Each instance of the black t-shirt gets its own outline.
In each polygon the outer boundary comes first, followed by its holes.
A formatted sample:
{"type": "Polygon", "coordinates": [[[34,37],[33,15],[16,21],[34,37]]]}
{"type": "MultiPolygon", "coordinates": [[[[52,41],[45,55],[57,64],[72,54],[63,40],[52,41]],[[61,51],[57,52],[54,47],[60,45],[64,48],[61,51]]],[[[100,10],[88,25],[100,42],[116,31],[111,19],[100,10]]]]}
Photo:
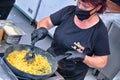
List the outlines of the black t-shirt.
{"type": "MultiPolygon", "coordinates": [[[[87,29],[82,29],[80,28],[76,25],[75,24],[73,20],[74,20],[75,12],[76,7],[74,6],[68,6],[58,11],[57,12],[50,15],[51,20],[53,24],[53,25],[58,26],[55,31],[53,38],[53,41],[51,46],[54,50],[57,55],[62,54],[63,54],[67,51],[71,50],[75,50],[70,46],[75,46],[74,43],[75,42],[80,42],[81,46],[83,46],[85,49],[85,53],[90,56],[95,55],[99,56],[108,55],[110,54],[108,40],[108,35],[107,30],[104,24],[101,19],[100,19],[98,23],[91,27],[87,29]]],[[[61,60],[59,63],[62,67],[60,71],[62,74],[66,76],[66,75],[71,76],[75,76],[82,73],[83,75],[84,73],[86,74],[88,67],[87,65],[81,62],[78,62],[77,64],[71,61],[71,62],[68,61],[64,59],[65,60],[61,60]],[[65,71],[65,75],[64,73],[65,71]]]]}
{"type": "Polygon", "coordinates": [[[66,7],[59,11],[51,15],[50,17],[53,24],[53,25],[57,25],[58,26],[55,31],[54,38],[52,45],[52,46],[57,53],[60,54],[65,52],[69,50],[73,50],[71,46],[74,46],[74,42],[80,42],[81,45],[87,49],[87,55],[94,55],[92,54],[99,56],[107,55],[110,54],[109,49],[108,39],[108,35],[107,30],[104,24],[101,20],[100,18],[100,20],[97,24],[87,29],[81,29],[76,26],[73,20],[74,20],[75,13],[74,12],[76,7],[74,6],[70,6],[66,7]]]}

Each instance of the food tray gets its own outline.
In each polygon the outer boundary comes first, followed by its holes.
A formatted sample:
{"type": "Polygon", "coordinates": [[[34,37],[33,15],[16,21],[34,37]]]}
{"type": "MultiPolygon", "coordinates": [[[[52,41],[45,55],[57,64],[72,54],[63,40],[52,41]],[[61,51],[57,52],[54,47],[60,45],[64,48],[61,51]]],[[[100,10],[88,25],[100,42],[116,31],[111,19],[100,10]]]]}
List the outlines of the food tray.
{"type": "Polygon", "coordinates": [[[17,78],[13,73],[4,62],[1,58],[0,56],[0,80],[19,80],[17,78]]]}
{"type": "Polygon", "coordinates": [[[5,20],[0,20],[0,25],[3,27],[4,33],[3,39],[8,43],[11,44],[18,44],[23,34],[24,36],[25,34],[25,32],[17,26],[11,21],[5,20]]]}

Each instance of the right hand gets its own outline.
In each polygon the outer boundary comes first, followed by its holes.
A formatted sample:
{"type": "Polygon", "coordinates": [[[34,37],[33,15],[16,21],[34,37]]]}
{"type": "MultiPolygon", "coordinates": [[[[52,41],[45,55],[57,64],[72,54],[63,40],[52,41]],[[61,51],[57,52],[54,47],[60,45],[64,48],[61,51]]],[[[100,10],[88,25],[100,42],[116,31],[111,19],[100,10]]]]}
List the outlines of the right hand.
{"type": "Polygon", "coordinates": [[[32,44],[33,44],[38,41],[43,39],[47,36],[48,32],[48,30],[46,28],[42,27],[38,29],[35,29],[31,34],[31,40],[32,44]]]}
{"type": "Polygon", "coordinates": [[[66,56],[66,60],[75,61],[82,61],[82,63],[85,58],[86,54],[84,53],[80,53],[76,51],[68,51],[64,54],[66,55],[70,55],[67,57],[66,56]]]}

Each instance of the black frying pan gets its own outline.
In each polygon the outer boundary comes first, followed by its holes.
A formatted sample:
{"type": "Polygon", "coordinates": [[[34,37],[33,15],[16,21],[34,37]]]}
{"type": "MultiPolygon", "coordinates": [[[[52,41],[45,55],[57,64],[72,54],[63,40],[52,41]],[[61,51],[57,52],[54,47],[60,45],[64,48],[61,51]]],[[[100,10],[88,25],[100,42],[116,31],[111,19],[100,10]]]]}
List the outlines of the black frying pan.
{"type": "Polygon", "coordinates": [[[44,80],[51,76],[57,69],[58,66],[57,63],[56,59],[49,53],[37,47],[35,47],[35,51],[37,51],[34,53],[38,54],[43,55],[41,56],[47,57],[48,60],[51,65],[52,69],[52,72],[49,74],[40,76],[36,75],[31,75],[33,74],[26,73],[17,69],[10,64],[7,60],[6,58],[8,55],[9,54],[15,50],[21,51],[22,50],[26,50],[30,49],[31,46],[29,45],[19,44],[17,45],[13,45],[7,48],[5,53],[5,57],[3,59],[10,69],[18,76],[30,79],[39,80],[37,79],[42,80],[44,80]]]}

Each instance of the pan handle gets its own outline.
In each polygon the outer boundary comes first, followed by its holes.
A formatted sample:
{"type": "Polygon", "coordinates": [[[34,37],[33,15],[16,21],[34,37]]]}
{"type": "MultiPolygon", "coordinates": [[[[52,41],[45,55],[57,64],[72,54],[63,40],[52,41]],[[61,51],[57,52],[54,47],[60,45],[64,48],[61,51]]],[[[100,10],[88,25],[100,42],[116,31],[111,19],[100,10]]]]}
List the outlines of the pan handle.
{"type": "Polygon", "coordinates": [[[70,55],[60,55],[55,57],[57,61],[58,62],[63,59],[69,56],[70,55]]]}
{"type": "Polygon", "coordinates": [[[64,55],[59,55],[57,56],[54,51],[52,47],[51,47],[47,49],[47,53],[48,52],[54,56],[52,57],[55,57],[57,62],[58,62],[63,59],[69,56],[70,55],[66,55],[62,54],[64,55]]]}

